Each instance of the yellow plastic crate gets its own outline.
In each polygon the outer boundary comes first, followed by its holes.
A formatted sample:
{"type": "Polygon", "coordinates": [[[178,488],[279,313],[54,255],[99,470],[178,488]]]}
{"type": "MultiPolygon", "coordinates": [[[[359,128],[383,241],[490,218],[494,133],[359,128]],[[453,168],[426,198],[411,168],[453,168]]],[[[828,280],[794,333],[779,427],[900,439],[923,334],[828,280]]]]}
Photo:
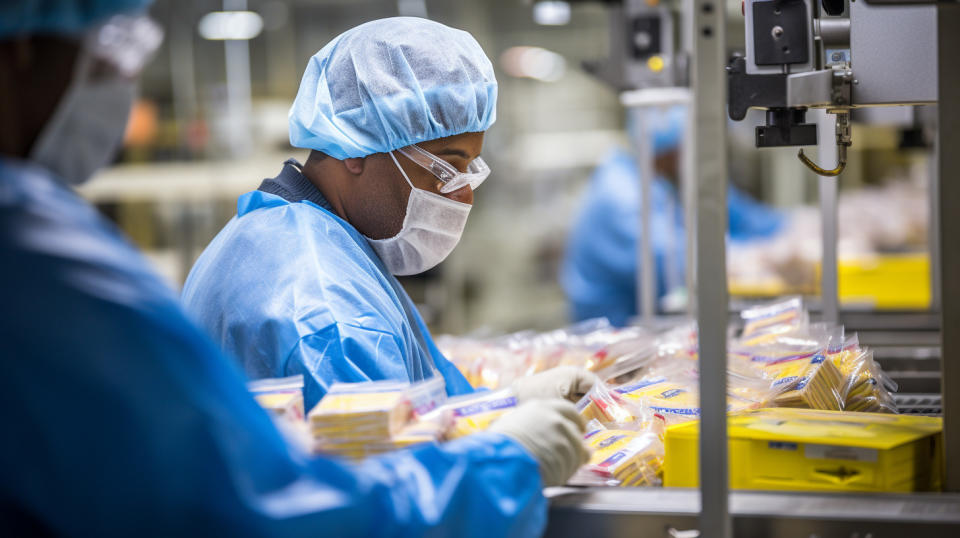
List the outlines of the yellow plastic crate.
{"type": "MultiPolygon", "coordinates": [[[[942,419],[931,417],[780,408],[769,408],[728,416],[730,488],[735,489],[768,490],[900,492],[938,490],[941,482],[941,441],[942,419]]],[[[668,428],[665,440],[664,485],[668,487],[698,487],[698,421],[668,428]]]]}
{"type": "Polygon", "coordinates": [[[926,254],[904,254],[900,255],[883,255],[860,258],[849,258],[841,259],[838,265],[838,294],[842,304],[864,304],[880,309],[924,309],[929,307],[931,299],[930,261],[926,254]]]}

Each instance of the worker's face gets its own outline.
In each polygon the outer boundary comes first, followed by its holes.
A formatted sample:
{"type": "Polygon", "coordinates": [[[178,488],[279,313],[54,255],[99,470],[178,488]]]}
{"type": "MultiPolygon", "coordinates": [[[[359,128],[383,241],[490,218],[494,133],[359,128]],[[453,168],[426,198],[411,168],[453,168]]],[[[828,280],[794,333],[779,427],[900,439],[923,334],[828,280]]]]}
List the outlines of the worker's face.
{"type": "Polygon", "coordinates": [[[667,151],[658,153],[655,158],[654,163],[655,172],[673,182],[678,181],[679,171],[679,159],[680,157],[678,148],[667,151]]]}
{"type": "MultiPolygon", "coordinates": [[[[372,239],[383,239],[395,236],[400,232],[406,212],[407,203],[411,188],[388,154],[374,154],[365,159],[363,172],[356,186],[357,190],[352,198],[352,207],[345,208],[349,216],[349,221],[364,235],[372,239]]],[[[484,132],[461,134],[420,143],[418,146],[453,165],[459,171],[466,172],[468,164],[481,154],[484,132]]],[[[468,186],[449,193],[440,193],[441,183],[436,176],[398,152],[394,152],[395,158],[415,187],[462,203],[473,204],[473,190],[468,186]]]]}

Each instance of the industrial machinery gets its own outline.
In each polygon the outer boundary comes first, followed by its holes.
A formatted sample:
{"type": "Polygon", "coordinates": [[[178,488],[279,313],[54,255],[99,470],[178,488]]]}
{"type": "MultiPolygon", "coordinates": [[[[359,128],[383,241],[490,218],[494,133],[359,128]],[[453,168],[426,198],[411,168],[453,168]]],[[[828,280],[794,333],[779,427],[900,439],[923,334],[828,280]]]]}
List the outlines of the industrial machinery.
{"type": "Polygon", "coordinates": [[[727,67],[729,115],[734,120],[743,120],[749,107],[766,109],[766,125],[756,127],[756,147],[818,145],[817,124],[807,122],[807,109],[821,108],[836,116],[835,140],[838,158],[835,166],[824,168],[816,164],[800,150],[799,159],[813,171],[824,176],[837,176],[846,166],[846,149],[852,144],[849,119],[852,108],[869,106],[932,104],[937,101],[936,70],[937,8],[933,5],[892,6],[863,0],[846,3],[842,0],[745,0],[742,5],[746,23],[746,55],[735,55],[727,67]]]}
{"type": "MultiPolygon", "coordinates": [[[[714,0],[690,0],[683,5],[683,32],[689,40],[679,54],[689,66],[688,77],[679,77],[676,82],[690,81],[696,128],[693,133],[692,175],[695,179],[693,205],[697,279],[695,311],[699,327],[701,404],[699,490],[571,488],[552,492],[548,536],[600,535],[605,536],[890,536],[914,533],[926,536],[955,536],[960,524],[960,458],[960,332],[960,282],[949,276],[960,274],[960,251],[950,240],[960,229],[960,131],[960,71],[953,56],[960,48],[960,3],[895,0],[744,0],[739,11],[745,19],[746,52],[730,59],[727,48],[725,3],[714,0]],[[724,256],[726,169],[725,118],[742,119],[750,107],[766,110],[766,122],[756,128],[756,147],[818,145],[818,164],[801,150],[799,160],[821,176],[821,199],[824,215],[825,319],[837,320],[836,277],[825,274],[836,265],[836,179],[846,165],[846,150],[853,142],[849,125],[850,111],[863,106],[935,104],[938,128],[934,165],[936,206],[931,223],[938,247],[932,265],[945,278],[934,291],[934,310],[927,314],[940,330],[934,338],[939,346],[945,453],[945,478],[943,494],[875,495],[728,491],[725,399],[726,331],[729,311],[724,256]],[[829,116],[813,119],[812,109],[824,109],[829,116]]],[[[936,403],[920,401],[916,405],[936,408],[936,403]]]]}

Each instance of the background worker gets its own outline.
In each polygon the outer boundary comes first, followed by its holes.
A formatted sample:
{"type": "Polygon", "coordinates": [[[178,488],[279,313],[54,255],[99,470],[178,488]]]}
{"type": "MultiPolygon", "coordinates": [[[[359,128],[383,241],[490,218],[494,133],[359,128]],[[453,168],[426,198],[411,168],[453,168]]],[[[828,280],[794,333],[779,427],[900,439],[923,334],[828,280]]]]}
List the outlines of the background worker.
{"type": "MultiPolygon", "coordinates": [[[[569,236],[561,270],[560,281],[568,300],[572,319],[578,321],[606,316],[614,325],[623,326],[637,314],[637,246],[640,233],[640,179],[635,157],[623,149],[615,149],[595,171],[586,190],[581,208],[569,236]]],[[[686,126],[686,107],[675,106],[647,113],[646,122],[652,137],[655,177],[651,187],[651,231],[657,299],[661,298],[684,283],[685,260],[683,207],[678,194],[678,174],[679,150],[686,126]]],[[[728,189],[729,238],[735,241],[748,241],[772,236],[781,229],[784,218],[780,213],[754,200],[747,194],[732,186],[728,189]]],[[[633,118],[627,118],[631,136],[638,136],[633,118]]]]}

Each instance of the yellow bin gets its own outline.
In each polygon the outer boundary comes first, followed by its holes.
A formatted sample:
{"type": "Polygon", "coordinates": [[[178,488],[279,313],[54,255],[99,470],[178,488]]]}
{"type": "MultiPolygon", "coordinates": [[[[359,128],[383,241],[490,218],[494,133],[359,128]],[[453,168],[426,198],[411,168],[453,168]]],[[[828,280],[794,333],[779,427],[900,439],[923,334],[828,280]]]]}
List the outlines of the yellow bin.
{"type": "MultiPolygon", "coordinates": [[[[905,492],[939,490],[942,478],[942,419],[933,417],[779,408],[757,410],[728,417],[730,488],[735,489],[809,491],[905,492]]],[[[668,487],[698,487],[698,421],[669,427],[665,439],[664,485],[668,487]]]]}
{"type": "Polygon", "coordinates": [[[838,294],[841,303],[848,305],[865,305],[880,309],[926,309],[930,306],[931,294],[930,261],[926,254],[886,254],[874,256],[841,259],[838,265],[838,294]]]}

